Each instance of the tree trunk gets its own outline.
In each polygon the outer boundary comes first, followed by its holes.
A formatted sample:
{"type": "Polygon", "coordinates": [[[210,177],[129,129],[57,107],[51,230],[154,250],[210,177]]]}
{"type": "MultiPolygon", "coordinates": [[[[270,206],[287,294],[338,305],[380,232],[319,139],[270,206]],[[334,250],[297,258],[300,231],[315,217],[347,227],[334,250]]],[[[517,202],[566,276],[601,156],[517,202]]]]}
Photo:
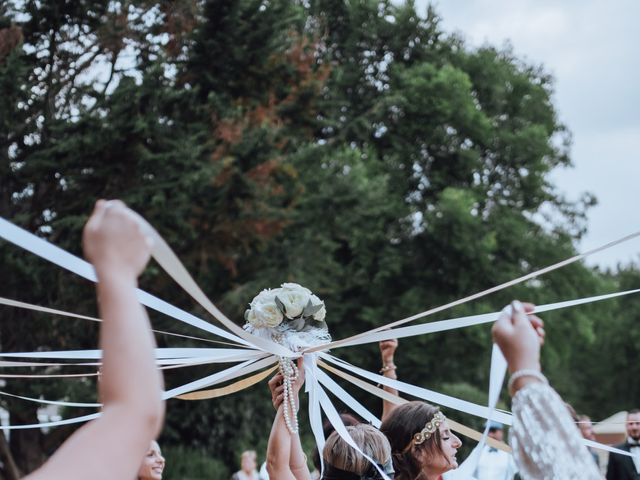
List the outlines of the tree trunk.
{"type": "MultiPolygon", "coordinates": [[[[43,449],[42,438],[42,433],[40,429],[36,429],[14,430],[11,435],[9,444],[11,452],[19,469],[26,474],[31,473],[42,465],[47,458],[43,449]]],[[[37,407],[24,408],[11,410],[11,423],[16,425],[23,424],[31,424],[38,423],[37,412],[37,407]]]]}
{"type": "Polygon", "coordinates": [[[2,469],[3,479],[8,480],[19,480],[21,476],[20,472],[15,462],[12,454],[9,448],[4,432],[0,430],[0,460],[3,464],[2,469]]]}

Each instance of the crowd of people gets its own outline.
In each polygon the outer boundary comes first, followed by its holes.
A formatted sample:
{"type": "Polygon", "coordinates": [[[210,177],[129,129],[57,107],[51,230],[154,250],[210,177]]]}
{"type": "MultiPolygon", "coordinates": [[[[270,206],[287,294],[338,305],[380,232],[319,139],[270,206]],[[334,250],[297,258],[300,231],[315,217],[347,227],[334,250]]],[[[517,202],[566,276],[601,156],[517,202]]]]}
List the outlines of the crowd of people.
{"type": "MultiPolygon", "coordinates": [[[[98,280],[97,293],[101,319],[100,343],[103,352],[102,377],[98,390],[103,404],[102,415],[75,432],[40,469],[27,477],[32,480],[64,478],[68,480],[101,479],[161,479],[165,463],[156,440],[163,422],[162,379],[155,363],[153,337],[147,316],[136,295],[137,279],[149,260],[152,243],[138,217],[120,201],[98,201],[84,229],[83,244],[85,255],[94,266],[98,280]]],[[[505,455],[488,447],[481,454],[476,473],[478,480],[496,478],[494,470],[503,467],[525,479],[597,480],[602,478],[598,467],[566,405],[548,383],[541,370],[540,353],[545,336],[543,321],[532,314],[533,305],[514,301],[492,326],[493,339],[503,352],[510,373],[509,392],[512,397],[513,424],[510,433],[512,455],[505,455]]],[[[321,456],[315,462],[323,480],[393,478],[397,480],[439,480],[458,467],[457,451],[463,443],[452,431],[445,414],[437,407],[418,400],[397,405],[385,401],[380,430],[349,415],[342,415],[344,429],[354,441],[353,447],[346,441],[341,425],[336,432],[328,425],[325,430],[326,442],[321,456]]],[[[298,435],[287,428],[283,407],[283,377],[278,373],[269,383],[275,414],[267,450],[266,469],[271,480],[309,480],[312,476],[298,435]]],[[[640,457],[611,454],[606,477],[610,480],[640,479],[640,457]]],[[[619,448],[633,453],[640,452],[640,411],[634,410],[628,414],[627,429],[629,440],[619,448]]],[[[258,479],[256,452],[245,452],[242,457],[242,468],[232,478],[239,480],[258,479]]],[[[390,341],[381,345],[384,375],[395,378],[396,372],[392,357],[398,342],[390,341]]],[[[299,358],[299,374],[291,386],[295,399],[304,383],[304,369],[299,358]]],[[[493,439],[502,440],[502,426],[491,424],[489,430],[493,439]]],[[[588,422],[585,418],[577,423],[588,436],[588,422]]]]}

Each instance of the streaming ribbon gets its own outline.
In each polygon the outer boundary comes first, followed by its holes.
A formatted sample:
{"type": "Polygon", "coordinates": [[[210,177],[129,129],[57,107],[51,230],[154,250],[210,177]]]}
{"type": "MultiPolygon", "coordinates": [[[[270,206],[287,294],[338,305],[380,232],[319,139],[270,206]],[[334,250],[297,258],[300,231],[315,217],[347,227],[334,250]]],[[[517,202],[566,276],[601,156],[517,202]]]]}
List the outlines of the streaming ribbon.
{"type": "MultiPolygon", "coordinates": [[[[497,319],[498,312],[446,320],[408,327],[396,328],[407,323],[454,307],[526,281],[585,258],[590,255],[639,236],[639,231],[623,238],[489,289],[360,334],[308,349],[303,352],[311,427],[319,450],[324,445],[321,410],[347,443],[359,450],[344,427],[323,386],[336,393],[348,406],[375,425],[380,421],[321,370],[319,366],[382,398],[389,399],[388,393],[343,371],[348,371],[368,380],[391,387],[415,397],[486,419],[495,419],[510,426],[512,414],[495,409],[507,365],[499,349],[493,346],[488,406],[479,405],[366,371],[328,354],[329,349],[425,334],[487,323],[497,319]]],[[[272,372],[278,356],[294,358],[300,355],[276,343],[250,334],[226,317],[205,295],[169,247],[155,230],[143,220],[147,234],[153,238],[152,256],[175,281],[200,305],[229,331],[224,330],[141,290],[137,291],[140,302],[144,305],[211,334],[228,340],[240,348],[217,349],[205,348],[169,348],[156,350],[157,360],[172,368],[198,364],[242,362],[224,370],[164,392],[163,399],[178,398],[192,400],[216,397],[240,391],[266,378],[272,372]],[[200,392],[195,391],[251,374],[262,371],[224,387],[200,392]]],[[[97,281],[93,267],[87,262],[0,218],[0,237],[90,281],[97,281]]],[[[69,360],[100,360],[100,350],[78,350],[80,351],[0,353],[0,357],[69,360]]],[[[637,289],[535,307],[537,313],[638,293],[637,289]]],[[[1,298],[1,304],[94,321],[98,319],[1,298]]],[[[31,425],[14,425],[2,428],[8,429],[41,428],[87,421],[97,417],[98,413],[58,421],[31,425]]],[[[503,444],[486,438],[487,431],[481,434],[450,420],[452,428],[477,440],[499,445],[503,449],[509,449],[503,444]]],[[[42,400],[8,394],[25,400],[64,406],[95,407],[100,404],[42,400]]],[[[590,446],[629,455],[623,451],[593,442],[584,442],[590,446]]],[[[0,366],[27,366],[28,362],[0,360],[0,366]]],[[[92,365],[96,363],[66,363],[65,366],[92,365]]],[[[36,366],[43,366],[47,363],[30,362],[36,366]]],[[[160,330],[158,333],[181,336],[160,330]]]]}

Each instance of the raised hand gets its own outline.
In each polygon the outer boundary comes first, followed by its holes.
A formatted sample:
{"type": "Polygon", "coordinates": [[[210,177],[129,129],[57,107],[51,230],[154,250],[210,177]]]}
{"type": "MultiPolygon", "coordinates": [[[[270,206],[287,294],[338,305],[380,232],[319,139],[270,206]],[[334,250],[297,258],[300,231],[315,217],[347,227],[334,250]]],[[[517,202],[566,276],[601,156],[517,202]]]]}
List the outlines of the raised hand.
{"type": "Polygon", "coordinates": [[[93,264],[99,278],[106,275],[115,274],[122,278],[137,278],[149,261],[152,244],[152,240],[144,233],[145,225],[140,217],[132,211],[122,202],[118,200],[105,201],[100,199],[96,204],[94,210],[83,231],[83,246],[85,257],[93,264]]]}
{"type": "Polygon", "coordinates": [[[517,301],[513,301],[510,307],[504,309],[501,315],[492,328],[493,339],[501,349],[508,363],[509,369],[512,373],[519,370],[533,370],[540,371],[540,348],[544,342],[545,334],[543,321],[531,313],[534,309],[534,305],[517,301]]]}

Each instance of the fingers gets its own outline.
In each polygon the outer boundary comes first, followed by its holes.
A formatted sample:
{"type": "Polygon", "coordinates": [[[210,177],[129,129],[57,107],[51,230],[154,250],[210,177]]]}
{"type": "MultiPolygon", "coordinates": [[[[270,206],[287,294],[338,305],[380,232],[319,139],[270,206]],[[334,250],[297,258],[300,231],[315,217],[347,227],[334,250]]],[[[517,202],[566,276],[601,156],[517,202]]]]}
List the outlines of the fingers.
{"type": "Polygon", "coordinates": [[[282,386],[282,374],[278,373],[271,378],[268,383],[268,386],[271,392],[272,392],[272,396],[274,396],[274,392],[280,387],[282,386]]]}
{"type": "Polygon", "coordinates": [[[96,229],[105,214],[106,210],[107,201],[103,200],[98,200],[96,203],[88,221],[87,220],[86,228],[91,230],[96,229]]]}
{"type": "Polygon", "coordinates": [[[492,334],[495,341],[496,337],[506,333],[512,328],[512,317],[511,313],[512,309],[508,306],[502,310],[500,315],[492,328],[492,334]]]}
{"type": "Polygon", "coordinates": [[[511,303],[512,311],[512,324],[517,325],[518,323],[527,322],[529,321],[526,313],[524,305],[519,300],[515,300],[511,303]]]}
{"type": "Polygon", "coordinates": [[[305,371],[303,363],[303,357],[299,357],[297,360],[298,372],[298,376],[297,383],[300,385],[304,384],[305,378],[305,371]]]}
{"type": "Polygon", "coordinates": [[[541,319],[535,315],[528,315],[529,319],[531,323],[534,328],[535,329],[544,327],[544,323],[542,319],[541,319]]]}

